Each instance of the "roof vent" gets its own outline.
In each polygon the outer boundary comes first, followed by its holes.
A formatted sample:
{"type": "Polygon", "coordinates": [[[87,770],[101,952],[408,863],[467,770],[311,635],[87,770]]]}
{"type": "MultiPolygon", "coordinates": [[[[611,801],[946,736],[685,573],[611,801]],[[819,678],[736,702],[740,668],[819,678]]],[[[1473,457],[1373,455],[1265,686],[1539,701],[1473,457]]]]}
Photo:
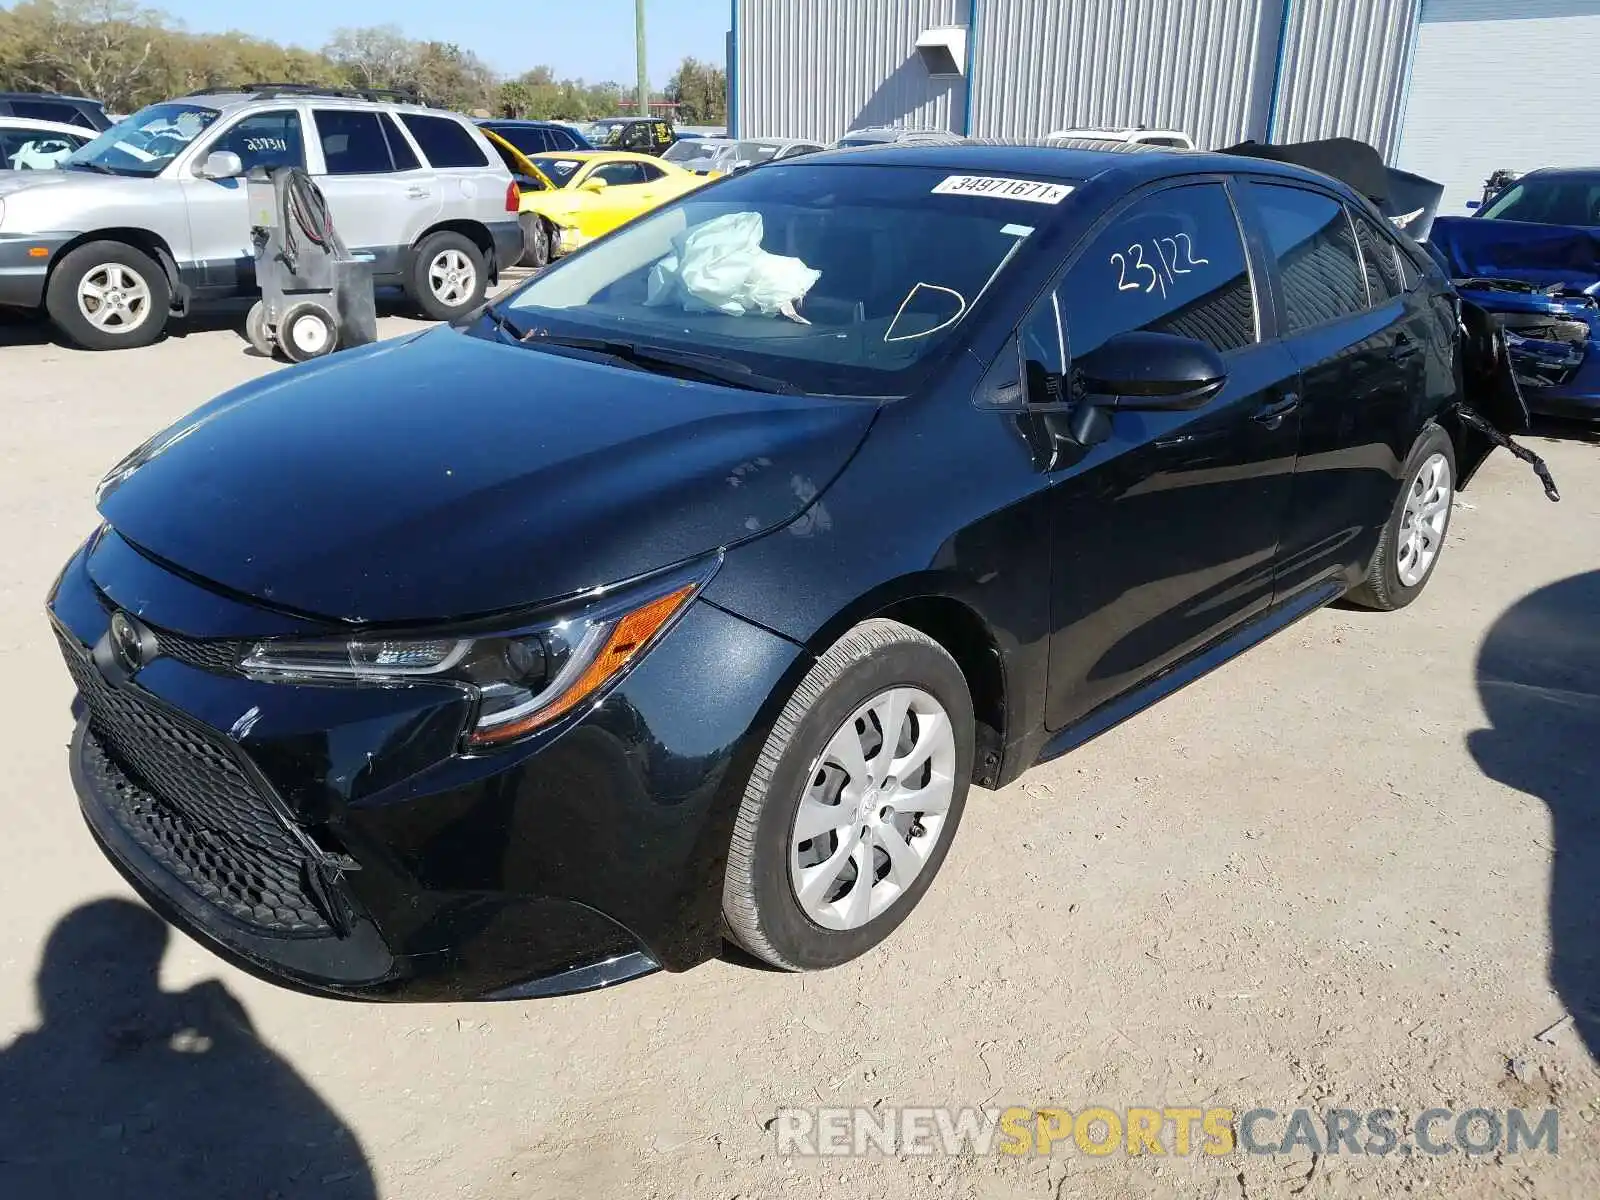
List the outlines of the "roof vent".
{"type": "Polygon", "coordinates": [[[966,70],[968,30],[962,26],[941,26],[928,29],[919,35],[916,44],[916,52],[931,76],[962,76],[966,70]]]}

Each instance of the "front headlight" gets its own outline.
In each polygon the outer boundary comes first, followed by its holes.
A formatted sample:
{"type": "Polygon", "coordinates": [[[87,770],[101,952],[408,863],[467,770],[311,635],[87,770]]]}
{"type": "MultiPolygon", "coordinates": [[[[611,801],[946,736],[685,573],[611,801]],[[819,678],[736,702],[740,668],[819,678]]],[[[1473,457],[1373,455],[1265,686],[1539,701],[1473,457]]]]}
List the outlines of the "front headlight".
{"type": "Polygon", "coordinates": [[[272,639],[255,644],[240,664],[247,675],[269,681],[342,682],[386,687],[421,682],[447,683],[471,692],[477,704],[466,739],[469,747],[487,748],[511,743],[551,724],[586,703],[593,703],[661,638],[713,574],[720,559],[637,586],[602,590],[578,601],[558,617],[509,632],[446,634],[419,637],[367,635],[347,639],[307,640],[272,639]]]}

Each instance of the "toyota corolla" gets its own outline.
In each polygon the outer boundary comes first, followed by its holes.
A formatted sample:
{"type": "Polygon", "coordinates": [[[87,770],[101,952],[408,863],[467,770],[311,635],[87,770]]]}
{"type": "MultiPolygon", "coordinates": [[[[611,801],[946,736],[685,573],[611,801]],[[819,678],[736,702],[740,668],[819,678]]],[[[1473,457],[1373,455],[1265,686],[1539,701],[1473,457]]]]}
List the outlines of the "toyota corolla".
{"type": "Polygon", "coordinates": [[[901,924],[936,878],[968,803],[1097,734],[1333,599],[1398,610],[1417,598],[1441,563],[1453,502],[1492,447],[1469,402],[1509,431],[1527,420],[1514,385],[1494,387],[1495,333],[1468,338],[1460,304],[1429,257],[1348,186],[1291,165],[1228,156],[956,145],[835,152],[732,176],[626,225],[464,321],[283,371],[217,398],[134,451],[100,486],[101,526],[65,566],[47,606],[79,695],[70,766],[88,829],[156,910],[217,952],[273,981],[327,995],[384,999],[513,998],[577,991],[708,960],[730,941],[780,969],[824,969],[866,953],[901,924]]]}

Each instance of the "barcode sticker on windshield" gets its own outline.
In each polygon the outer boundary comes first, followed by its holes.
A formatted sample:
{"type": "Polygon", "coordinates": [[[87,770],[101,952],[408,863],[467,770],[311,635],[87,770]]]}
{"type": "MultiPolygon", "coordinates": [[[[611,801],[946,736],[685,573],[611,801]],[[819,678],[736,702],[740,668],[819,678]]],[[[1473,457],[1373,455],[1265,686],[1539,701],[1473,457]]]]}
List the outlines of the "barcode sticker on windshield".
{"type": "Polygon", "coordinates": [[[1018,179],[982,176],[953,175],[945,178],[931,190],[935,194],[964,194],[999,197],[1045,204],[1058,204],[1073,192],[1074,188],[1070,185],[1018,179]]]}

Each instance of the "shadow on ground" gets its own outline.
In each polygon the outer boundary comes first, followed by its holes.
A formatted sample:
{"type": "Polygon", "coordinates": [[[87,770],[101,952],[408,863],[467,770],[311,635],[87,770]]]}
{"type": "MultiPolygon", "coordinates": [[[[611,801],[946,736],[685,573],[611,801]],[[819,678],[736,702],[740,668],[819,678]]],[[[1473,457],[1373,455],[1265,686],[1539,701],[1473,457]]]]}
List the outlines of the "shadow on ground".
{"type": "Polygon", "coordinates": [[[168,937],[167,926],[143,906],[108,898],[86,904],[61,919],[46,943],[36,978],[41,1024],[0,1053],[0,1195],[9,1200],[146,1200],[205,1200],[306,1196],[359,1200],[377,1196],[375,1183],[357,1138],[294,1069],[258,1039],[242,1006],[221,983],[210,980],[178,993],[161,990],[158,973],[168,937]]]}
{"type": "Polygon", "coordinates": [[[1600,570],[1576,576],[1536,591],[1507,610],[1494,624],[1481,647],[1477,668],[1479,693],[1492,727],[1469,735],[1468,747],[1479,765],[1491,778],[1543,800],[1552,815],[1554,848],[1549,914],[1551,933],[1550,979],[1591,1054],[1600,1060],[1600,570]]]}

